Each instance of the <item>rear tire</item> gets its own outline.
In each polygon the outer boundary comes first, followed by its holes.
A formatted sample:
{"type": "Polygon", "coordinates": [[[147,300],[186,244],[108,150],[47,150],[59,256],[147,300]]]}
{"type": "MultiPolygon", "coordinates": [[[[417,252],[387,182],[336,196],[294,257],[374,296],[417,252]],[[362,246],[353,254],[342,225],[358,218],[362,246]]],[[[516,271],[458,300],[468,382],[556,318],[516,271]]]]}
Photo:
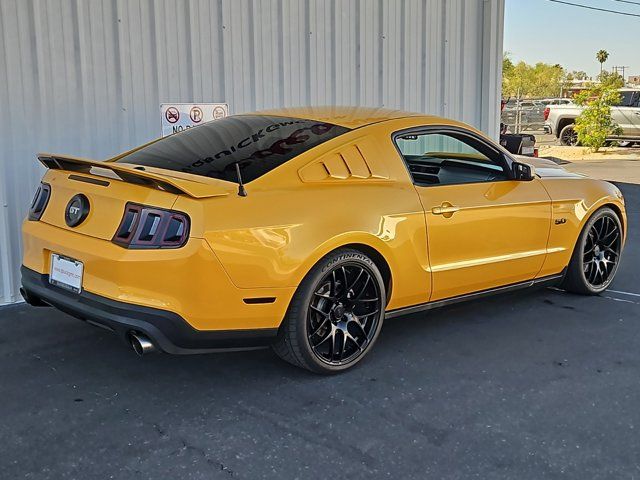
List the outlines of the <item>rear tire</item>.
{"type": "Polygon", "coordinates": [[[322,258],[310,271],[296,290],[272,348],[279,357],[296,366],[321,374],[333,374],[349,369],[363,359],[373,346],[381,330],[386,302],[386,294],[383,279],[377,266],[367,255],[353,249],[339,249],[322,258]]]}
{"type": "Polygon", "coordinates": [[[618,268],[622,251],[622,225],[616,213],[611,208],[605,207],[595,212],[585,225],[577,241],[565,278],[561,287],[569,292],[586,295],[597,295],[607,289],[613,280],[618,268]]]}
{"type": "Polygon", "coordinates": [[[566,146],[578,146],[579,144],[577,132],[575,130],[575,124],[569,124],[564,127],[561,131],[559,137],[561,145],[566,146]]]}

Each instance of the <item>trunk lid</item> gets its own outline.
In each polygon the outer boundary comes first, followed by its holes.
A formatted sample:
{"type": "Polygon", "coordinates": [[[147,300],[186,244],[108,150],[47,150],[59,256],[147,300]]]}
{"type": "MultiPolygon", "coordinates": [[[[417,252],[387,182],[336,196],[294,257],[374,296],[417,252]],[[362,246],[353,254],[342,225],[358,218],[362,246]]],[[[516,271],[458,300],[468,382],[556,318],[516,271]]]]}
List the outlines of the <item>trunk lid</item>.
{"type": "Polygon", "coordinates": [[[142,170],[134,165],[95,161],[73,157],[47,154],[41,154],[37,157],[49,170],[42,181],[51,185],[51,193],[48,203],[40,221],[61,228],[96,238],[111,240],[114,236],[122,219],[127,201],[158,208],[171,210],[178,197],[182,195],[194,198],[204,198],[226,196],[234,191],[235,184],[215,179],[201,178],[192,179],[193,175],[147,167],[142,170]],[[65,214],[69,208],[71,200],[80,193],[88,199],[89,211],[85,219],[76,226],[69,226],[65,218],[65,214]]]}

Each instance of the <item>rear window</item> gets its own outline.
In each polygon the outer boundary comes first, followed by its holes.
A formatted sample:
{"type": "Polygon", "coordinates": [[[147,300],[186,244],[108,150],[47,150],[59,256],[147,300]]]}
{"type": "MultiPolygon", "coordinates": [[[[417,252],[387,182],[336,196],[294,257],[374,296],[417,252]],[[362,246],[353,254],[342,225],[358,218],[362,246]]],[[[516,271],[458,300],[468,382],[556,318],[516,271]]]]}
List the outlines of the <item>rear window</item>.
{"type": "Polygon", "coordinates": [[[240,165],[243,182],[247,183],[265,174],[310,149],[349,131],[347,128],[324,122],[296,118],[254,115],[239,115],[216,120],[167,137],[135,151],[117,160],[118,163],[127,163],[166,169],[237,182],[235,163],[240,165]]]}

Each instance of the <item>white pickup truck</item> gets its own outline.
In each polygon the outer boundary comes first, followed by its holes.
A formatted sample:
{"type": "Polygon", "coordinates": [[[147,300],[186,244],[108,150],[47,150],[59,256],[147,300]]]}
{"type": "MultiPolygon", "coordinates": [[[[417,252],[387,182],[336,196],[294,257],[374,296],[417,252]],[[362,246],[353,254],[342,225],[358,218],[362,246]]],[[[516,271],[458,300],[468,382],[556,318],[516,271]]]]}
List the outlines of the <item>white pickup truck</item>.
{"type": "MultiPolygon", "coordinates": [[[[622,98],[620,105],[611,107],[612,121],[622,128],[622,135],[607,139],[613,141],[617,141],[623,144],[631,144],[640,142],[640,89],[623,88],[619,90],[622,98]]],[[[575,121],[582,111],[582,107],[575,105],[548,105],[544,111],[545,124],[544,128],[546,133],[553,134],[559,139],[562,145],[574,146],[578,144],[578,138],[574,128],[575,121]]]]}

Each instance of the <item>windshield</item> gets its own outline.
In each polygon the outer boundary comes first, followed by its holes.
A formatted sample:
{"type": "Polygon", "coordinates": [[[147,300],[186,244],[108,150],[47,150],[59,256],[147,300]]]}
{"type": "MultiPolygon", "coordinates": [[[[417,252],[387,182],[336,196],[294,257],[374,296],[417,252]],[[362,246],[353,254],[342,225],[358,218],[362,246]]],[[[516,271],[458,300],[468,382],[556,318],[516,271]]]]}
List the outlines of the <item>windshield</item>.
{"type": "Polygon", "coordinates": [[[213,121],[164,138],[120,158],[115,162],[155,167],[237,182],[235,163],[240,165],[243,183],[247,183],[265,174],[310,149],[349,131],[347,128],[319,121],[287,117],[252,115],[237,115],[213,121]]]}

